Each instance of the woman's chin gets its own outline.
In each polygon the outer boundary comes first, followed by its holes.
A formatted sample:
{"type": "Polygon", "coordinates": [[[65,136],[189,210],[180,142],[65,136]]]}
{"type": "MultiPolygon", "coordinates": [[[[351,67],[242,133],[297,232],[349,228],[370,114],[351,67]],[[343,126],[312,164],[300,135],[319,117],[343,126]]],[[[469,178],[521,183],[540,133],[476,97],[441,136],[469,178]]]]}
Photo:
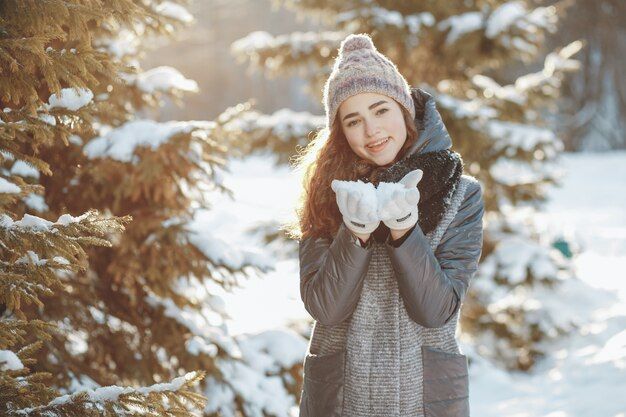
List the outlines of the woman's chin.
{"type": "Polygon", "coordinates": [[[370,155],[369,160],[379,166],[383,166],[388,165],[394,161],[395,157],[389,153],[385,152],[378,155],[370,155]]]}

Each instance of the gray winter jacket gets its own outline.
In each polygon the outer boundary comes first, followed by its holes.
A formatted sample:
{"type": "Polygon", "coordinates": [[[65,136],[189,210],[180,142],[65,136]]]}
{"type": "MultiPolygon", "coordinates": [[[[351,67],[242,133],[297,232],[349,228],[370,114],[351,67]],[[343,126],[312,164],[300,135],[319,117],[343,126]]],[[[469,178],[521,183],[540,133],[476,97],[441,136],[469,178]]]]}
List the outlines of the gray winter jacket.
{"type": "MultiPolygon", "coordinates": [[[[397,403],[407,400],[388,400],[397,408],[378,413],[370,407],[365,415],[396,415],[404,417],[403,410],[419,407],[419,414],[428,417],[469,417],[467,358],[461,354],[454,340],[454,332],[463,300],[477,267],[482,249],[482,221],[484,206],[481,186],[475,179],[464,175],[463,188],[457,194],[458,203],[447,224],[440,224],[440,235],[435,238],[425,237],[418,224],[401,239],[394,242],[388,237],[384,243],[376,244],[371,236],[364,248],[343,223],[333,239],[308,238],[301,241],[299,247],[301,297],[307,310],[315,320],[318,333],[331,335],[334,329],[347,329],[352,316],[360,302],[366,277],[371,268],[382,268],[375,276],[384,275],[384,270],[396,279],[398,292],[407,315],[424,334],[416,343],[420,345],[419,360],[416,394],[420,404],[405,405],[397,403]],[[376,266],[370,265],[375,252],[378,256],[376,266]],[[446,332],[437,335],[437,328],[447,328],[446,332]]],[[[347,416],[343,411],[350,409],[344,402],[345,382],[343,378],[346,364],[345,351],[339,346],[331,346],[337,341],[331,336],[318,336],[318,346],[310,346],[304,365],[304,383],[300,408],[300,417],[347,416]]],[[[451,148],[451,141],[432,98],[426,103],[425,126],[411,152],[427,152],[451,148]]],[[[362,398],[367,402],[369,393],[362,398]]]]}

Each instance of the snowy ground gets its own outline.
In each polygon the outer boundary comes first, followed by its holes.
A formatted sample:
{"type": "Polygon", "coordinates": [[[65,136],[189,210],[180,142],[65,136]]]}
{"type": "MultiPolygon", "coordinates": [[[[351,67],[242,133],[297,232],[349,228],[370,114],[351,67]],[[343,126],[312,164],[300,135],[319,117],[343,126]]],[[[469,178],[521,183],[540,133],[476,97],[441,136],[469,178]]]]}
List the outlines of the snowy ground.
{"type": "MultiPolygon", "coordinates": [[[[564,154],[563,167],[567,172],[561,188],[555,188],[551,193],[551,199],[537,221],[550,235],[562,234],[578,243],[581,251],[575,262],[578,276],[599,293],[589,292],[589,305],[597,305],[597,299],[606,299],[607,289],[614,302],[594,312],[595,321],[550,348],[554,354],[538,365],[533,375],[504,373],[485,361],[475,361],[470,368],[471,411],[473,416],[486,417],[626,417],[626,272],[626,152],[613,152],[602,154],[564,154]]],[[[215,197],[215,209],[197,220],[210,228],[213,234],[235,244],[253,248],[262,246],[252,238],[244,235],[244,231],[256,222],[285,218],[291,214],[291,202],[297,197],[298,181],[287,167],[276,169],[268,157],[254,157],[241,161],[233,161],[229,164],[232,175],[227,176],[226,185],[234,191],[236,201],[215,197]]],[[[250,278],[244,288],[224,297],[233,320],[228,326],[232,334],[239,334],[281,328],[289,320],[309,317],[302,305],[299,295],[297,258],[293,256],[274,259],[275,270],[260,278],[250,278]]],[[[461,349],[468,354],[471,347],[464,344],[461,349]]]]}

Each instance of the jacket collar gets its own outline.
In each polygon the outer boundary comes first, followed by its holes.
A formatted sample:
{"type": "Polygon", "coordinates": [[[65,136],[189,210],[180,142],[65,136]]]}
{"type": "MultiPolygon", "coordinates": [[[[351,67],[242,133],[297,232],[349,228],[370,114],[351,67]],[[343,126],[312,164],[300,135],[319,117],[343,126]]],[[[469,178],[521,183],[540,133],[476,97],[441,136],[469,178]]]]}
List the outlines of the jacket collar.
{"type": "Polygon", "coordinates": [[[436,107],[436,101],[433,96],[422,88],[414,87],[411,92],[415,108],[415,123],[419,132],[419,136],[415,143],[408,149],[407,156],[416,153],[424,153],[449,149],[452,147],[452,141],[440,114],[436,107]]]}

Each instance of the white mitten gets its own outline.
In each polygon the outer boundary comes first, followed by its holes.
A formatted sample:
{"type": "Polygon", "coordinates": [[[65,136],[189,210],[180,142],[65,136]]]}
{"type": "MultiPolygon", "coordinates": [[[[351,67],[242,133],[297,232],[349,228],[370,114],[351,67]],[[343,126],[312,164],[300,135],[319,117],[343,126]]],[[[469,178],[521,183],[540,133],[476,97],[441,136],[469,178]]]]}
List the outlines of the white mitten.
{"type": "Polygon", "coordinates": [[[418,222],[418,203],[420,198],[420,194],[417,185],[421,179],[423,174],[422,170],[418,169],[408,173],[397,183],[389,183],[383,182],[379,183],[377,188],[378,210],[378,216],[390,229],[397,230],[404,230],[412,227],[418,222]]]}
{"type": "Polygon", "coordinates": [[[336,195],[336,200],[344,222],[351,231],[361,234],[367,234],[373,232],[378,227],[380,220],[377,215],[377,194],[376,189],[373,184],[360,181],[348,181],[332,180],[331,187],[336,195]]]}

